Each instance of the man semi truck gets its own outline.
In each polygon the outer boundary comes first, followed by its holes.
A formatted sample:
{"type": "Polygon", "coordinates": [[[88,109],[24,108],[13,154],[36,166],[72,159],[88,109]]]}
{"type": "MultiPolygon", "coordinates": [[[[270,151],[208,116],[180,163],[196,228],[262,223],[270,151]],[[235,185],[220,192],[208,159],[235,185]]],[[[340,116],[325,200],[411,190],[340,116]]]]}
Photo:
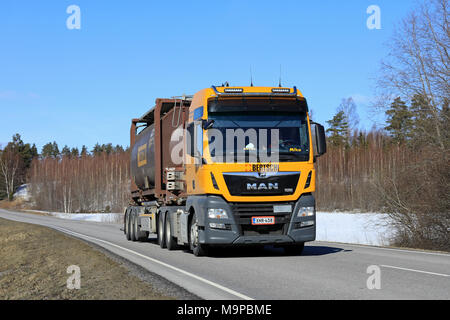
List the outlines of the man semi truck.
{"type": "Polygon", "coordinates": [[[128,240],[139,241],[148,238],[150,233],[156,233],[158,242],[161,247],[172,250],[180,246],[188,246],[196,256],[206,255],[212,247],[247,245],[272,245],[284,247],[287,252],[301,254],[305,242],[315,240],[316,227],[315,208],[315,176],[314,163],[317,157],[326,152],[324,127],[310,121],[306,99],[297,88],[271,87],[232,87],[225,85],[203,89],[192,96],[167,99],[156,99],[156,105],[140,118],[132,120],[130,136],[131,160],[131,205],[126,208],[124,218],[124,232],[128,240]]]}

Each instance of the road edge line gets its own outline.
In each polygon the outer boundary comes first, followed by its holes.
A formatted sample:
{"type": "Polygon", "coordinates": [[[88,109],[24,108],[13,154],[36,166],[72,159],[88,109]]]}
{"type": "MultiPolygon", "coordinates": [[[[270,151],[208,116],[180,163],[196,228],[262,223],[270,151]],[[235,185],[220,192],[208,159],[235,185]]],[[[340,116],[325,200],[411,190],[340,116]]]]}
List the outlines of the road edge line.
{"type": "Polygon", "coordinates": [[[123,247],[105,240],[100,239],[69,230],[61,227],[53,226],[53,228],[62,232],[79,237],[83,237],[95,241],[101,242],[106,244],[134,254],[142,258],[169,268],[173,270],[181,273],[212,286],[222,290],[230,294],[240,298],[244,300],[254,300],[254,299],[238,292],[221,285],[212,281],[206,279],[184,270],[166,263],[153,258],[149,257],[137,252],[123,247]]]}

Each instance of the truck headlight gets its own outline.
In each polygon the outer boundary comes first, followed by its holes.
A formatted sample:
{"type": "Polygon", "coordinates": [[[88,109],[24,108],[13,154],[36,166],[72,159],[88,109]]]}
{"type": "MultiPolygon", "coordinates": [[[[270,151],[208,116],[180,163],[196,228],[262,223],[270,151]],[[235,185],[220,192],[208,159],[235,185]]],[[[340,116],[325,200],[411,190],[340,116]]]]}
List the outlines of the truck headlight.
{"type": "Polygon", "coordinates": [[[211,208],[209,209],[208,210],[208,217],[214,219],[226,219],[228,218],[227,213],[224,209],[215,209],[211,208]]]}
{"type": "Polygon", "coordinates": [[[300,207],[300,208],[297,215],[299,217],[303,217],[314,216],[314,207],[300,207]]]}

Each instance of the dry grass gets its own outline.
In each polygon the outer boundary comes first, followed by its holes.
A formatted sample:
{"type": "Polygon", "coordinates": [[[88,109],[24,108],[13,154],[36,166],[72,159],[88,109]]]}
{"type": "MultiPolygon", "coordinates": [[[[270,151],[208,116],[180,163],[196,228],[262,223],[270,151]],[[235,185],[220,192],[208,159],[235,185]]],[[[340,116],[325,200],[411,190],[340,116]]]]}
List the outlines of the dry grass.
{"type": "Polygon", "coordinates": [[[28,207],[26,202],[24,200],[20,199],[15,199],[12,201],[4,200],[0,200],[0,208],[8,210],[19,209],[25,209],[28,207]]]}
{"type": "Polygon", "coordinates": [[[171,299],[171,297],[162,296],[149,285],[130,273],[127,268],[107,256],[84,242],[62,234],[45,227],[0,219],[0,299],[24,299],[28,300],[57,299],[171,299]],[[67,279],[71,276],[67,272],[67,266],[78,265],[81,271],[81,288],[77,290],[67,290],[67,279]]]}

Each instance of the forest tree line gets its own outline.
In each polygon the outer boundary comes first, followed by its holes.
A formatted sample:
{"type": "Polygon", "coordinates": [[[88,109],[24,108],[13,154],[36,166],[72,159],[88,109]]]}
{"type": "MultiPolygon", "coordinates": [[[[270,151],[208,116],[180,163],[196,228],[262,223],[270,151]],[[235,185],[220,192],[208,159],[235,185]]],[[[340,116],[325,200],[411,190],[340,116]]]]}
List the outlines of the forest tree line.
{"type": "Polygon", "coordinates": [[[65,212],[90,212],[121,211],[128,201],[129,179],[129,150],[119,145],[105,144],[96,144],[90,152],[85,145],[81,149],[65,146],[60,150],[57,142],[50,142],[44,145],[40,153],[38,153],[36,146],[23,142],[20,135],[16,134],[4,149],[0,148],[0,199],[13,200],[13,194],[21,184],[27,184],[33,205],[36,209],[65,212]]]}

